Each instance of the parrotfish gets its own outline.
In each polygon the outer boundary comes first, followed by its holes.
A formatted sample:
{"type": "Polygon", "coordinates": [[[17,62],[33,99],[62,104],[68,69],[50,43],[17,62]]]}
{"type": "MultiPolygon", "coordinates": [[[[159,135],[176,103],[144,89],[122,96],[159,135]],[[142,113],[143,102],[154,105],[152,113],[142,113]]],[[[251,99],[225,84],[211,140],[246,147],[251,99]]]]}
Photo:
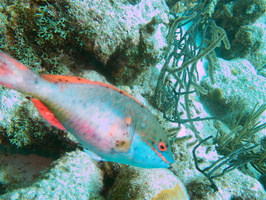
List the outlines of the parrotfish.
{"type": "Polygon", "coordinates": [[[32,101],[40,113],[49,123],[58,128],[70,132],[77,140],[88,154],[99,160],[115,162],[145,168],[168,168],[174,161],[171,146],[166,133],[155,118],[150,111],[129,94],[111,85],[78,77],[58,75],[39,75],[32,71],[21,63],[0,51],[0,84],[6,87],[31,96],[32,101]]]}

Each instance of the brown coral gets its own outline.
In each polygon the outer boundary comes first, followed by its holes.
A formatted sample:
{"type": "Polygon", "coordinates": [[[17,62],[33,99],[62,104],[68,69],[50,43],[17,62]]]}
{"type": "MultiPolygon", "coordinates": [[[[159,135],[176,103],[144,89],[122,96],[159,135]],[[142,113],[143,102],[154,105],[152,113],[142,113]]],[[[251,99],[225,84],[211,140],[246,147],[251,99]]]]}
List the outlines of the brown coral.
{"type": "Polygon", "coordinates": [[[158,194],[154,197],[153,196],[152,200],[188,200],[189,198],[185,188],[182,184],[181,182],[179,183],[178,183],[172,188],[163,190],[158,194]]]}

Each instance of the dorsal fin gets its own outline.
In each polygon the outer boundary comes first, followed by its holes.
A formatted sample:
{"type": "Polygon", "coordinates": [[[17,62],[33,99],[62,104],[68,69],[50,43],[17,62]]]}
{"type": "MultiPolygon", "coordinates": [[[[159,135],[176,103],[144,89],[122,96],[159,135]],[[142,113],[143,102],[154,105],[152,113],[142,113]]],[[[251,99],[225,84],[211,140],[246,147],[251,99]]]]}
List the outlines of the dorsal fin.
{"type": "Polygon", "coordinates": [[[117,88],[112,85],[97,81],[92,81],[84,78],[72,76],[59,75],[51,74],[44,74],[40,76],[47,81],[54,83],[71,83],[86,84],[90,84],[97,85],[110,88],[111,89],[115,90],[137,102],[139,104],[144,107],[140,102],[129,94],[124,91],[117,88]]]}
{"type": "Polygon", "coordinates": [[[95,84],[94,81],[91,81],[87,79],[79,77],[71,76],[60,75],[50,74],[42,74],[41,77],[46,80],[53,83],[73,83],[86,84],[84,83],[91,84],[95,84]]]}
{"type": "Polygon", "coordinates": [[[54,115],[47,107],[44,103],[39,100],[35,98],[31,98],[31,100],[36,108],[38,109],[39,113],[43,116],[46,121],[47,121],[52,125],[62,130],[66,130],[65,128],[54,115]]]}

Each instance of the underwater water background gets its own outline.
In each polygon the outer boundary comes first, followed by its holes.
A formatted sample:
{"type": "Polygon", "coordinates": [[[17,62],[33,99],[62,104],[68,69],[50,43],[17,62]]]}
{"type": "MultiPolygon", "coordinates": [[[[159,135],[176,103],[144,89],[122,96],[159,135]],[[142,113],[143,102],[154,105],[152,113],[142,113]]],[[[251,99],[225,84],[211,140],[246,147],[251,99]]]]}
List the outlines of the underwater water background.
{"type": "MultiPolygon", "coordinates": [[[[266,0],[167,0],[163,1],[149,0],[119,0],[115,1],[71,0],[56,1],[28,0],[0,0],[0,49],[38,74],[54,74],[80,77],[113,85],[132,96],[151,112],[164,130],[171,145],[174,159],[170,168],[147,169],[111,162],[99,161],[86,154],[73,135],[69,132],[57,129],[45,121],[31,102],[30,96],[2,86],[0,90],[0,199],[168,199],[220,199],[224,200],[243,199],[266,199],[266,80],[266,42],[266,29],[266,0]]],[[[138,141],[143,145],[156,143],[159,136],[150,132],[151,138],[138,141]]],[[[135,157],[151,157],[147,150],[135,155],[135,157]]],[[[160,147],[153,149],[151,145],[147,145],[150,150],[158,152],[160,147]]],[[[3,75],[1,59],[0,82],[3,75]]]]}

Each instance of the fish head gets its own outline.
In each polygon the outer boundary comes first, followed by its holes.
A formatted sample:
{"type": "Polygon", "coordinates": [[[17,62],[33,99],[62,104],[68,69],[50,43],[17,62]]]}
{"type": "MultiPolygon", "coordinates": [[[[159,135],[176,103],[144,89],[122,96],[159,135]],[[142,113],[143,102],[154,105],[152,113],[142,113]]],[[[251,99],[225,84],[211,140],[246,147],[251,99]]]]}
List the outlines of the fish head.
{"type": "Polygon", "coordinates": [[[171,146],[169,141],[167,135],[153,116],[149,115],[146,117],[147,121],[141,121],[133,115],[130,117],[120,118],[111,124],[113,125],[109,127],[108,135],[104,136],[104,145],[102,144],[93,149],[94,153],[96,153],[102,160],[120,163],[144,168],[169,168],[170,164],[174,162],[171,146]]]}
{"type": "Polygon", "coordinates": [[[116,152],[112,155],[116,158],[112,159],[107,159],[107,160],[135,166],[145,168],[169,168],[171,163],[175,162],[174,161],[171,145],[168,139],[167,135],[160,125],[153,116],[149,115],[150,116],[146,118],[150,123],[144,120],[141,122],[137,119],[133,120],[131,126],[127,127],[129,128],[128,132],[131,137],[128,141],[123,138],[123,143],[127,148],[122,149],[114,148],[112,149],[116,152]],[[128,143],[129,145],[125,145],[128,143]]]}
{"type": "MultiPolygon", "coordinates": [[[[159,145],[151,140],[149,140],[143,141],[143,139],[140,135],[135,133],[132,139],[132,141],[130,147],[127,151],[120,151],[116,149],[114,149],[108,153],[102,154],[102,152],[98,152],[98,155],[100,155],[100,160],[105,161],[117,162],[118,163],[130,165],[143,168],[169,168],[172,162],[173,163],[174,161],[172,151],[170,145],[171,144],[165,143],[168,145],[164,145],[162,140],[159,143],[159,145]]],[[[97,152],[97,149],[96,151],[93,152],[97,152]]]]}
{"type": "MultiPolygon", "coordinates": [[[[131,144],[131,151],[133,152],[134,156],[132,157],[133,165],[144,168],[169,168],[170,166],[174,161],[173,155],[172,151],[171,146],[167,138],[164,137],[157,140],[153,138],[147,138],[149,137],[143,135],[135,134],[131,144]]],[[[165,134],[163,131],[161,134],[165,134]]]]}
{"type": "Polygon", "coordinates": [[[168,137],[166,133],[156,119],[151,113],[144,110],[141,115],[131,114],[131,118],[127,117],[125,121],[125,125],[123,126],[119,122],[119,128],[123,127],[121,133],[130,133],[125,135],[119,134],[118,135],[119,131],[116,131],[116,136],[118,136],[121,146],[120,148],[113,148],[114,152],[115,150],[116,157],[113,161],[140,167],[145,168],[169,168],[171,163],[175,162],[174,161],[171,145],[169,141],[168,137]]]}

